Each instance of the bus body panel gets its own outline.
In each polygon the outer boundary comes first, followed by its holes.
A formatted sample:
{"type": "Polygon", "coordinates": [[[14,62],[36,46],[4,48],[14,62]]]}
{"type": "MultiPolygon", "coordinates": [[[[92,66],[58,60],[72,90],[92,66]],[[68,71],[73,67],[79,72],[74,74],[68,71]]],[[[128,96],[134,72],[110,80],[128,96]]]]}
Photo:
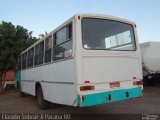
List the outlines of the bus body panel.
{"type": "Polygon", "coordinates": [[[76,89],[74,84],[65,84],[61,83],[63,84],[49,83],[42,83],[42,86],[43,92],[45,96],[44,96],[46,100],[51,102],[54,103],[66,105],[73,106],[77,106],[76,102],[77,96],[76,89]]]}
{"type": "Polygon", "coordinates": [[[73,104],[77,97],[75,83],[75,70],[74,59],[68,59],[68,60],[56,62],[56,63],[47,64],[45,65],[29,69],[23,70],[21,74],[22,74],[22,91],[23,91],[30,94],[35,96],[35,86],[36,82],[39,82],[41,84],[45,99],[51,102],[62,104],[70,105],[74,105],[73,104]],[[27,74],[29,75],[26,75],[27,74]]]}
{"type": "Polygon", "coordinates": [[[121,81],[119,82],[125,81],[132,80],[133,77],[136,77],[141,78],[139,63],[139,61],[137,57],[133,58],[135,57],[124,56],[123,58],[122,54],[120,57],[116,56],[93,56],[83,57],[83,76],[84,76],[83,80],[89,80],[91,84],[92,83],[101,83],[108,82],[121,81]]]}
{"type": "MultiPolygon", "coordinates": [[[[35,91],[36,93],[35,88],[36,82],[35,82],[31,80],[26,81],[28,80],[23,80],[22,78],[21,82],[22,86],[22,92],[30,94],[34,96],[35,96],[35,91]]],[[[23,72],[24,72],[24,71],[23,70],[23,72]]]]}

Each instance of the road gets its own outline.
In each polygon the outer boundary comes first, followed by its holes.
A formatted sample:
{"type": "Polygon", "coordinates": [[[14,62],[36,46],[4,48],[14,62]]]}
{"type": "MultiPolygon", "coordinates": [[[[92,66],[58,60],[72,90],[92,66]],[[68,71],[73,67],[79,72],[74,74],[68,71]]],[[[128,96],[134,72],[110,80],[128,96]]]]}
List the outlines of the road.
{"type": "Polygon", "coordinates": [[[82,114],[86,114],[91,116],[93,115],[94,116],[95,114],[101,116],[100,114],[107,115],[109,115],[112,119],[113,117],[112,116],[116,115],[119,117],[118,115],[122,115],[123,116],[128,115],[132,116],[138,114],[140,115],[145,113],[154,114],[160,114],[160,86],[154,86],[150,87],[144,87],[143,96],[144,97],[139,98],[122,101],[105,104],[91,107],[83,108],[76,108],[63,105],[59,105],[51,104],[48,110],[41,110],[37,107],[37,103],[35,98],[32,96],[26,95],[28,96],[22,97],[20,97],[18,92],[12,91],[4,93],[6,94],[0,95],[0,113],[22,113],[41,114],[62,114],[60,113],[67,114],[77,114],[75,115],[82,114]]]}

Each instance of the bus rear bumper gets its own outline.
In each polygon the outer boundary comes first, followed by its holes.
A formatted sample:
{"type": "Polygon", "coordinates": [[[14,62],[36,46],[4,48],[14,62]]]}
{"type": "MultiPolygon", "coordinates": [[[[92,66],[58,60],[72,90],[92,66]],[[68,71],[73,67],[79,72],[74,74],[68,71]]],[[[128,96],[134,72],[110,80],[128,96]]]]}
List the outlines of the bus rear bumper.
{"type": "Polygon", "coordinates": [[[118,101],[134,98],[142,96],[142,89],[139,87],[136,88],[126,89],[117,90],[109,91],[98,93],[92,94],[82,95],[78,95],[78,106],[81,107],[86,107],[96,105],[102,104],[110,102],[118,101]]]}

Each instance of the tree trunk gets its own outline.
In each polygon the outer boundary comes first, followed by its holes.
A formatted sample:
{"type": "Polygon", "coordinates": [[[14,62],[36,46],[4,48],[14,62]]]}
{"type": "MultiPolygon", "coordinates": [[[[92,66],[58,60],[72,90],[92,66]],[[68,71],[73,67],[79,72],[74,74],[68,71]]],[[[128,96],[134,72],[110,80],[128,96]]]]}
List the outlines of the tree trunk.
{"type": "Polygon", "coordinates": [[[5,79],[6,75],[6,71],[5,71],[1,73],[0,78],[0,93],[1,95],[4,91],[5,79]]]}
{"type": "Polygon", "coordinates": [[[2,82],[2,74],[0,74],[0,95],[2,93],[3,89],[3,88],[2,85],[3,87],[2,82]]]}
{"type": "Polygon", "coordinates": [[[0,94],[4,93],[3,92],[2,81],[0,81],[0,94]]]}

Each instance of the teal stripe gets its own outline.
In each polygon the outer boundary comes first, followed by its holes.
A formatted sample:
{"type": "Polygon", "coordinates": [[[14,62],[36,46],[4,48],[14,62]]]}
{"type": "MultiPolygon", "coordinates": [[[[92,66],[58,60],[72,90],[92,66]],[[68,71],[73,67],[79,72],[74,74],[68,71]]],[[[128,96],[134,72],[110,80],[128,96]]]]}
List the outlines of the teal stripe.
{"type": "Polygon", "coordinates": [[[19,83],[20,92],[22,92],[22,88],[21,77],[21,72],[22,71],[18,70],[16,72],[16,78],[15,76],[16,81],[20,82],[19,83]]]}
{"type": "Polygon", "coordinates": [[[142,96],[142,91],[140,87],[135,88],[127,89],[116,90],[104,92],[100,93],[90,94],[84,96],[84,101],[82,101],[82,96],[80,95],[78,95],[78,105],[81,107],[93,106],[94,105],[102,104],[110,102],[118,101],[123,100],[134,98],[142,96]]]}

